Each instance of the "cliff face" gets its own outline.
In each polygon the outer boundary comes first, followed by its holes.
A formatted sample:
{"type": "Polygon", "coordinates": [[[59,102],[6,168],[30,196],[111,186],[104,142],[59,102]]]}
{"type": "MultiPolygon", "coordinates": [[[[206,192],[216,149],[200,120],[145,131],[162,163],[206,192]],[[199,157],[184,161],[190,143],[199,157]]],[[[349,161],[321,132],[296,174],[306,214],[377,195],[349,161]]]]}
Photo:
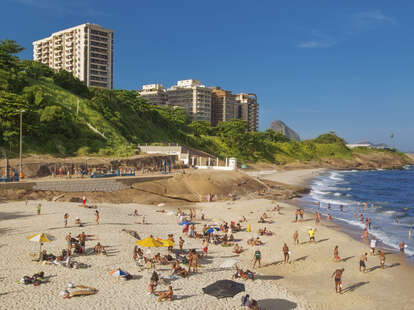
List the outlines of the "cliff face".
{"type": "Polygon", "coordinates": [[[312,161],[305,163],[291,163],[284,166],[287,169],[312,168],[324,168],[340,170],[362,170],[385,169],[400,169],[406,165],[414,164],[414,158],[404,157],[396,153],[370,152],[372,153],[355,153],[352,159],[327,158],[319,161],[312,161]]]}
{"type": "Polygon", "coordinates": [[[287,126],[284,122],[280,120],[275,120],[277,121],[273,121],[270,127],[270,129],[272,129],[277,132],[280,132],[290,139],[300,141],[300,136],[292,129],[287,126]]]}

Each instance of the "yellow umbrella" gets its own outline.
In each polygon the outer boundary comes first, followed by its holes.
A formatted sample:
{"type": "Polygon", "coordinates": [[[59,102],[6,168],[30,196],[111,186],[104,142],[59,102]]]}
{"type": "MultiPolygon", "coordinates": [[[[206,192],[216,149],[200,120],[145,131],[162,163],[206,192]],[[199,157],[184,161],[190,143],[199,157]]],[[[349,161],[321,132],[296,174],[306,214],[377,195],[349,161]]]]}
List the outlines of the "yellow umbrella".
{"type": "Polygon", "coordinates": [[[50,242],[56,239],[53,236],[46,233],[37,233],[30,236],[26,237],[27,240],[34,242],[43,243],[50,242]]]}
{"type": "Polygon", "coordinates": [[[162,240],[158,240],[163,244],[164,247],[171,247],[169,246],[173,247],[174,245],[174,241],[167,239],[160,239],[162,240]]]}
{"type": "Polygon", "coordinates": [[[30,241],[39,243],[40,245],[40,250],[43,243],[50,242],[56,239],[55,238],[55,237],[49,234],[45,233],[37,233],[27,237],[25,238],[30,241]]]}
{"type": "Polygon", "coordinates": [[[162,247],[164,246],[162,242],[155,239],[151,237],[149,237],[142,240],[136,241],[136,244],[145,247],[162,247]]]}

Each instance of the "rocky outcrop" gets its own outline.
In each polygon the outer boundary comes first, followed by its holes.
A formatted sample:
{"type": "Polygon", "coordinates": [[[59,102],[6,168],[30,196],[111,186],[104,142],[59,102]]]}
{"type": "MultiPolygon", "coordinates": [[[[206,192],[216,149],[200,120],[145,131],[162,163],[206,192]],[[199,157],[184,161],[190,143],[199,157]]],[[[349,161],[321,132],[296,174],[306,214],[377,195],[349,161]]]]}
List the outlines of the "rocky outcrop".
{"type": "Polygon", "coordinates": [[[277,132],[280,132],[290,139],[300,141],[300,136],[292,129],[287,126],[284,122],[280,120],[275,120],[277,121],[273,121],[270,127],[270,129],[272,129],[277,132]]]}

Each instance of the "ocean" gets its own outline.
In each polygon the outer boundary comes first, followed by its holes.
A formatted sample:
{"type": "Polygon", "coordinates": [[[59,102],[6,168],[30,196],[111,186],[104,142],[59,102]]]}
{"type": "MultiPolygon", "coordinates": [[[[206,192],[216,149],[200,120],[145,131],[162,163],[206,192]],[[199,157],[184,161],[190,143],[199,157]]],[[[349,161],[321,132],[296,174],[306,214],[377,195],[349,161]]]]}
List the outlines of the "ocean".
{"type": "Polygon", "coordinates": [[[355,231],[362,232],[366,225],[360,222],[358,214],[362,213],[364,218],[370,218],[372,223],[369,233],[382,243],[385,248],[398,251],[400,242],[404,240],[406,247],[405,253],[414,259],[414,239],[409,238],[410,227],[414,226],[414,166],[407,166],[400,170],[343,171],[330,171],[312,180],[310,193],[302,198],[300,204],[315,212],[319,207],[317,203],[321,202],[320,211],[323,215],[331,214],[335,221],[352,230],[355,237],[355,231]],[[365,201],[369,207],[363,207],[365,201]],[[341,204],[344,211],[339,210],[341,204]],[[327,209],[330,203],[331,209],[327,209]]]}

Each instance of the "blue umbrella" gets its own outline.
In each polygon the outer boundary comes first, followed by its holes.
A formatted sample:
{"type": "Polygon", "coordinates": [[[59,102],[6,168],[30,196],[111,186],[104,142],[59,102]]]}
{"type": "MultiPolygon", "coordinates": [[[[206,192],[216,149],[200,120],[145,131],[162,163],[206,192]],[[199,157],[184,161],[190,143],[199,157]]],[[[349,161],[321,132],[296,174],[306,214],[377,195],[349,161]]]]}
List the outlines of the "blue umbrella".
{"type": "Polygon", "coordinates": [[[210,228],[205,232],[209,234],[213,232],[213,231],[217,231],[216,232],[220,230],[220,229],[216,227],[212,227],[210,228]]]}
{"type": "Polygon", "coordinates": [[[193,225],[193,222],[190,222],[187,220],[181,223],[178,224],[182,226],[183,225],[188,225],[186,224],[193,225]]]}

